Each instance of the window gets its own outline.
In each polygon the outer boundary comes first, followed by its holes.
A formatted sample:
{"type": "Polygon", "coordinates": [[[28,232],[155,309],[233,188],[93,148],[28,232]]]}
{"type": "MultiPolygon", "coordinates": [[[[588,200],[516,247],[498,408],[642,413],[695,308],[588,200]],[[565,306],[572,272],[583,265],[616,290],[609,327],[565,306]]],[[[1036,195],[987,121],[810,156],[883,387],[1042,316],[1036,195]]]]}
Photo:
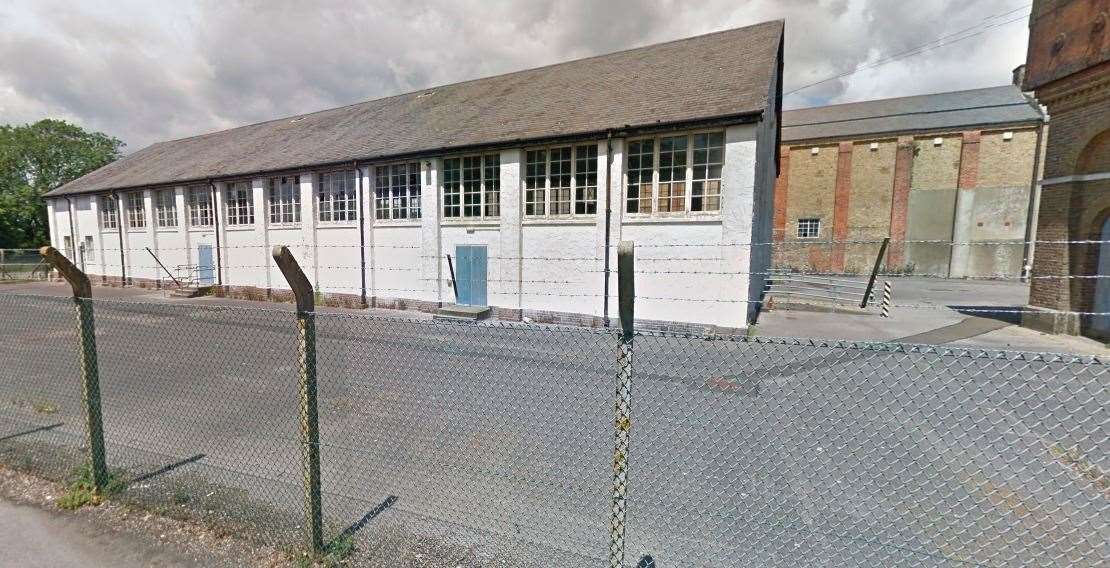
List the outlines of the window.
{"type": "Polygon", "coordinates": [[[596,144],[578,146],[575,150],[575,171],[574,175],[575,195],[574,202],[575,214],[595,214],[597,210],[597,166],[598,148],[596,144]]]}
{"type": "Polygon", "coordinates": [[[278,178],[270,178],[269,183],[269,224],[293,224],[301,222],[301,214],[300,183],[299,176],[285,176],[278,178]]]}
{"type": "Polygon", "coordinates": [[[177,221],[176,196],[174,190],[160,190],[155,193],[156,209],[156,221],[158,227],[177,227],[177,221]]]}
{"type": "Polygon", "coordinates": [[[112,196],[101,196],[98,202],[98,210],[101,228],[104,229],[118,229],[118,216],[116,199],[112,196]]]}
{"type": "Polygon", "coordinates": [[[212,200],[212,194],[208,187],[192,187],[188,189],[188,197],[187,206],[189,218],[189,225],[193,227],[211,227],[214,223],[214,210],[212,200]]]}
{"type": "Polygon", "coordinates": [[[690,211],[720,211],[721,187],[721,178],[724,156],[724,137],[722,132],[703,134],[696,134],[692,137],[694,149],[692,179],[692,193],[690,211]]]}
{"type": "Polygon", "coordinates": [[[628,155],[628,164],[627,213],[652,213],[652,197],[654,160],[654,140],[630,141],[628,155]]]}
{"type": "Polygon", "coordinates": [[[595,214],[597,205],[597,144],[569,146],[527,151],[525,158],[525,211],[528,216],[552,215],[595,214]]]}
{"type": "Polygon", "coordinates": [[[720,131],[631,141],[628,146],[626,212],[646,214],[659,213],[714,212],[721,210],[721,179],[724,157],[724,134],[720,131]]]}
{"type": "Polygon", "coordinates": [[[685,210],[687,151],[687,140],[685,136],[679,137],[665,137],[660,139],[659,158],[659,172],[658,195],[656,206],[656,212],[681,212],[685,210]]]}
{"type": "Polygon", "coordinates": [[[126,194],[127,229],[140,229],[146,227],[144,197],[142,192],[132,192],[126,194]]]}
{"type": "Polygon", "coordinates": [[[525,215],[544,215],[546,211],[546,177],[547,155],[545,150],[526,151],[525,192],[525,215]]]}
{"type": "Polygon", "coordinates": [[[355,181],[356,172],[353,170],[347,171],[323,173],[319,176],[319,188],[317,193],[319,222],[348,222],[357,221],[358,217],[355,181]]]}
{"type": "Polygon", "coordinates": [[[95,246],[93,236],[89,235],[85,235],[83,243],[83,254],[85,262],[95,262],[96,254],[95,246]]]}
{"type": "Polygon", "coordinates": [[[814,239],[820,237],[820,225],[821,223],[819,218],[804,218],[798,219],[797,226],[797,237],[801,239],[814,239]]]}
{"type": "Polygon", "coordinates": [[[409,163],[395,164],[376,167],[375,186],[375,204],[376,218],[381,220],[400,219],[419,219],[421,215],[421,191],[420,164],[416,162],[409,163]]]}
{"type": "Polygon", "coordinates": [[[252,225],[255,221],[254,216],[253,190],[249,182],[235,182],[227,184],[226,193],[226,202],[225,206],[227,223],[228,226],[252,225]]]}
{"type": "Polygon", "coordinates": [[[471,218],[492,217],[499,215],[500,168],[500,159],[498,154],[443,159],[443,183],[444,217],[449,218],[467,217],[471,218]]]}

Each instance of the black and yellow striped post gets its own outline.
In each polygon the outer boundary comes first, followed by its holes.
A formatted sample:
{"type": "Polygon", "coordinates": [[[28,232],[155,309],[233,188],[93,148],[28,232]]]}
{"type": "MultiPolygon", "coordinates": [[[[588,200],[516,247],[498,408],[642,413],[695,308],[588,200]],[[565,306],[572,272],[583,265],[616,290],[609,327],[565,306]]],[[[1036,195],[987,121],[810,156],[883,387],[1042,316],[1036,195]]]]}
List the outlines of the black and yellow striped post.
{"type": "Polygon", "coordinates": [[[625,553],[626,511],[628,456],[631,428],[631,396],[635,290],[634,285],[634,247],[632,241],[621,241],[618,246],[618,301],[620,328],[620,335],[618,347],[615,405],[613,475],[613,488],[611,518],[610,568],[623,568],[625,553]]]}
{"type": "Polygon", "coordinates": [[[298,350],[300,371],[299,392],[303,470],[306,516],[306,539],[313,553],[321,553],[323,548],[322,509],[316,362],[316,334],[313,287],[286,246],[274,246],[272,256],[292,289],[296,300],[296,314],[298,325],[298,350]]]}
{"type": "Polygon", "coordinates": [[[85,411],[87,444],[89,453],[88,460],[93,484],[96,491],[102,493],[108,484],[108,478],[102,416],[94,316],[91,295],[91,284],[86,274],[79,269],[67,258],[52,246],[40,248],[40,256],[63,276],[72,288],[77,319],[79,344],[78,357],[82,383],[82,398],[85,411]]]}

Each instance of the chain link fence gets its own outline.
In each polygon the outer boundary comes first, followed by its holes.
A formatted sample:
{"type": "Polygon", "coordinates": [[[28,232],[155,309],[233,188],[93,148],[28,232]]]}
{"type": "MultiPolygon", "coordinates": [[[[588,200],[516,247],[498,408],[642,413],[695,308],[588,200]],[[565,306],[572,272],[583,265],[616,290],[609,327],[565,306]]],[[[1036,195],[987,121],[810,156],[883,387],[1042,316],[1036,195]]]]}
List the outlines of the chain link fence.
{"type": "MultiPolygon", "coordinates": [[[[317,407],[324,550],[359,566],[609,566],[613,557],[623,566],[1098,566],[1110,555],[1109,362],[1097,358],[891,344],[639,333],[625,339],[615,330],[487,322],[476,324],[316,312],[317,407]]],[[[113,497],[292,547],[303,546],[306,524],[298,323],[292,311],[94,300],[105,452],[113,497]]],[[[74,300],[0,294],[0,458],[9,465],[63,481],[81,470],[88,454],[74,300]]]]}

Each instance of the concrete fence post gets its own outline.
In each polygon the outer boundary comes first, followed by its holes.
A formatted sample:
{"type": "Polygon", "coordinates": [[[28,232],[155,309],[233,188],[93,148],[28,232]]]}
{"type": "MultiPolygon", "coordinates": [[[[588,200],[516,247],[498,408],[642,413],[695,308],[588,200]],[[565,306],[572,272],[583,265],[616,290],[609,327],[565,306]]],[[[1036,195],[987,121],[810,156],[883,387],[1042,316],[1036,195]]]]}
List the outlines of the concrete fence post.
{"type": "Polygon", "coordinates": [[[618,274],[618,301],[620,328],[620,337],[618,346],[614,430],[615,434],[613,468],[613,490],[611,519],[610,568],[623,568],[625,552],[627,472],[631,424],[631,388],[633,369],[634,309],[635,292],[634,283],[634,244],[630,241],[621,241],[618,246],[617,264],[618,274]]]}
{"type": "Polygon", "coordinates": [[[316,334],[313,287],[286,246],[274,246],[272,256],[292,289],[296,300],[296,314],[298,325],[298,349],[300,373],[299,392],[303,473],[306,516],[306,540],[313,553],[320,553],[323,549],[322,509],[316,362],[316,334]]]}
{"type": "Polygon", "coordinates": [[[87,442],[89,455],[88,459],[93,485],[97,492],[103,492],[108,484],[108,476],[103,428],[94,317],[91,296],[91,284],[86,274],[79,269],[54,247],[48,246],[40,248],[40,256],[64,277],[72,288],[77,320],[79,342],[78,359],[82,381],[82,397],[85,413],[87,442]]]}

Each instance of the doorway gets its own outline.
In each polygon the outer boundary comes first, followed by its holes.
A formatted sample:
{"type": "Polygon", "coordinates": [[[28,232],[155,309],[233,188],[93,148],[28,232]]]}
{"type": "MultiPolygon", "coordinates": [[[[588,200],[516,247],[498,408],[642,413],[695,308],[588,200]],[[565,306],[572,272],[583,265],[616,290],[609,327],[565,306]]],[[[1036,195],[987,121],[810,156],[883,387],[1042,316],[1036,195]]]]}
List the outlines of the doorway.
{"type": "Polygon", "coordinates": [[[197,255],[198,261],[197,265],[198,275],[198,281],[200,285],[210,285],[214,282],[213,274],[214,270],[212,246],[207,244],[200,244],[197,248],[197,255]]]}
{"type": "Polygon", "coordinates": [[[456,273],[457,300],[460,305],[466,305],[483,306],[487,305],[487,247],[483,245],[456,245],[456,273]]]}

